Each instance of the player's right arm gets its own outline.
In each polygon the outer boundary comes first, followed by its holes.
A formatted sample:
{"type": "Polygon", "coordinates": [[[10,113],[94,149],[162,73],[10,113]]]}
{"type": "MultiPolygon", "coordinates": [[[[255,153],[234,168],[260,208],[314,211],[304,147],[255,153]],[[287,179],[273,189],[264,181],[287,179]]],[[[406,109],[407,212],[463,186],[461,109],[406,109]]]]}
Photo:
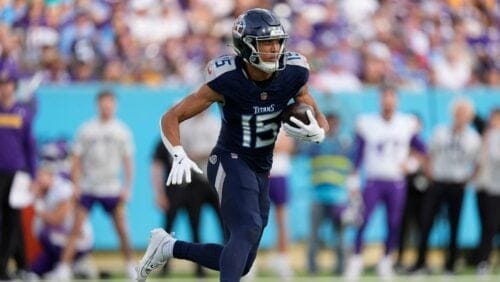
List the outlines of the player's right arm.
{"type": "MultiPolygon", "coordinates": [[[[179,124],[183,121],[192,117],[207,109],[213,102],[223,102],[223,96],[214,91],[208,86],[205,84],[194,93],[185,98],[166,112],[161,119],[161,129],[163,134],[172,146],[182,145],[180,143],[179,124]]],[[[170,153],[170,148],[167,147],[170,153]]]]}
{"type": "Polygon", "coordinates": [[[208,85],[204,84],[194,93],[188,96],[165,113],[160,120],[161,135],[163,143],[169,152],[173,157],[173,161],[172,168],[168,177],[166,185],[174,184],[183,184],[184,178],[187,183],[191,183],[191,169],[199,173],[203,172],[193,161],[189,159],[180,142],[179,124],[183,121],[192,117],[207,109],[213,102],[224,102],[223,96],[211,89],[208,85]]]}

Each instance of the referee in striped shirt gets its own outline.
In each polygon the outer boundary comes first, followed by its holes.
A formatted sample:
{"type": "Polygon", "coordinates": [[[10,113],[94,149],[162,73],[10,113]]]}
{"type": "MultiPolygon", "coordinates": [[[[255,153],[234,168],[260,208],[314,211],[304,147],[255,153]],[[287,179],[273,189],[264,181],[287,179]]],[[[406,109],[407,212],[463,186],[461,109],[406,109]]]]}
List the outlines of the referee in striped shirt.
{"type": "Polygon", "coordinates": [[[428,240],[434,219],[443,204],[447,203],[448,216],[450,224],[450,235],[448,251],[445,266],[445,273],[455,273],[455,263],[457,256],[457,243],[458,225],[460,218],[465,186],[470,179],[474,177],[478,168],[478,162],[481,142],[479,134],[469,126],[474,116],[474,109],[472,103],[464,98],[459,98],[452,103],[453,122],[451,126],[437,126],[429,143],[429,149],[428,162],[426,166],[427,173],[432,182],[424,197],[420,218],[422,227],[417,262],[410,270],[410,272],[420,272],[426,270],[426,255],[428,247],[428,240]]]}

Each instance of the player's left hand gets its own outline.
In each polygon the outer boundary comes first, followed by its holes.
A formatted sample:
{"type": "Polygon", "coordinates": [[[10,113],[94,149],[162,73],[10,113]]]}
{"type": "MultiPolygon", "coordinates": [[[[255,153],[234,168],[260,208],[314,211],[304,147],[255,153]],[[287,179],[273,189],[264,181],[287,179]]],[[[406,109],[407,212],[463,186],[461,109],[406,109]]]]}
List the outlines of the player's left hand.
{"type": "Polygon", "coordinates": [[[283,123],[283,127],[287,135],[291,137],[295,138],[301,141],[320,143],[322,142],[325,136],[324,129],[319,126],[317,121],[311,111],[307,109],[306,113],[309,120],[309,124],[306,124],[294,117],[290,117],[290,121],[294,123],[298,128],[294,127],[287,123],[283,123]]]}
{"type": "Polygon", "coordinates": [[[173,158],[172,167],[166,183],[167,186],[171,185],[182,184],[184,181],[184,175],[186,183],[191,183],[191,169],[198,173],[202,174],[203,172],[198,166],[198,165],[191,160],[187,155],[182,147],[183,146],[177,146],[173,148],[173,158]]]}

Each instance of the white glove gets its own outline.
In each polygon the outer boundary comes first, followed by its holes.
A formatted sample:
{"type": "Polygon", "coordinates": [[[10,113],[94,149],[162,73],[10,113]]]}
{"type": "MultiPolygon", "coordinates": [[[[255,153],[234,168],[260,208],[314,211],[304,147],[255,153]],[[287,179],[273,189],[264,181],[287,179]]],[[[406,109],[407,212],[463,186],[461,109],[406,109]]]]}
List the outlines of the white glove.
{"type": "Polygon", "coordinates": [[[310,122],[306,125],[301,121],[294,117],[290,117],[291,122],[298,126],[298,128],[294,127],[287,123],[283,123],[283,127],[287,135],[301,141],[320,143],[322,142],[325,136],[324,129],[319,126],[311,111],[307,109],[306,113],[310,122]]]}
{"type": "Polygon", "coordinates": [[[198,173],[202,174],[203,172],[198,166],[198,165],[191,160],[189,158],[186,154],[183,148],[179,145],[172,148],[172,154],[173,158],[172,165],[166,184],[168,187],[170,184],[174,185],[178,184],[182,184],[184,179],[184,174],[186,178],[186,183],[191,183],[191,169],[198,173]]]}

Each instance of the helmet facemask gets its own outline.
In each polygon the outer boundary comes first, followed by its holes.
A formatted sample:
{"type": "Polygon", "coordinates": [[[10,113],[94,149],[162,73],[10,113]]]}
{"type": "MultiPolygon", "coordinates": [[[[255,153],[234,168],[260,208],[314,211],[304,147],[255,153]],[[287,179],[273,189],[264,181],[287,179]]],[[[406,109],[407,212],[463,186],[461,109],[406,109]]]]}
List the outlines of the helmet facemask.
{"type": "Polygon", "coordinates": [[[267,73],[272,73],[276,71],[283,70],[285,67],[285,55],[287,35],[283,33],[280,35],[262,37],[264,36],[252,36],[248,35],[243,38],[243,43],[247,45],[251,51],[249,58],[244,60],[257,68],[267,73]],[[264,41],[269,41],[272,40],[279,40],[280,47],[277,53],[264,53],[259,50],[259,42],[264,41]],[[271,55],[275,57],[274,61],[265,61],[262,55],[271,55]]]}

